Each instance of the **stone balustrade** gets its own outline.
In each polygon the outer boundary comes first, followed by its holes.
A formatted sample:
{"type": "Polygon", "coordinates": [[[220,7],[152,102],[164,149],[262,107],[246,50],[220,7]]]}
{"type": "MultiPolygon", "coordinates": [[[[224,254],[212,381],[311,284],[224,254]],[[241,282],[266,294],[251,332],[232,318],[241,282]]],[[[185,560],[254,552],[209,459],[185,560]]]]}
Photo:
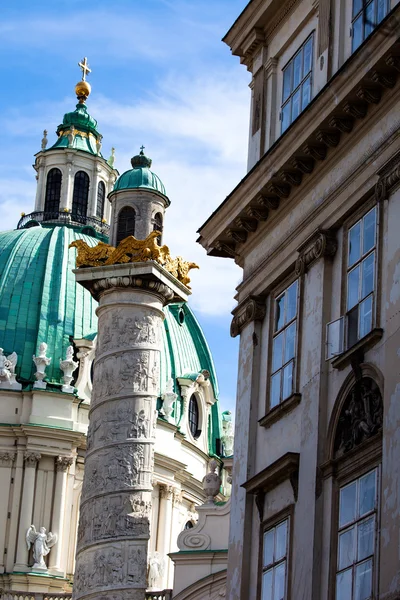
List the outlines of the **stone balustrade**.
{"type": "Polygon", "coordinates": [[[145,599],[146,600],[172,600],[172,590],[170,589],[166,589],[162,591],[150,591],[146,592],[145,599]]]}
{"type": "Polygon", "coordinates": [[[69,594],[60,594],[44,593],[34,592],[36,593],[28,592],[4,592],[0,590],[0,600],[58,600],[56,599],[71,600],[73,595],[69,594]]]}

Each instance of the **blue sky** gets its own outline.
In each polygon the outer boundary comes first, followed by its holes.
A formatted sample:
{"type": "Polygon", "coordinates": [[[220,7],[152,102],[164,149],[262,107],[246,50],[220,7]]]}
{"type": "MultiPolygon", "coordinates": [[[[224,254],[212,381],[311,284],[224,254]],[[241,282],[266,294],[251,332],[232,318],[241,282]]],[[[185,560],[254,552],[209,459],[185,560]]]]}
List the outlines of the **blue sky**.
{"type": "Polygon", "coordinates": [[[117,0],[110,2],[99,0],[21,0],[3,4],[0,26],[0,67],[3,92],[0,97],[0,203],[3,230],[14,228],[22,211],[30,212],[33,208],[36,183],[32,167],[33,155],[39,151],[43,129],[48,129],[50,144],[55,140],[55,130],[65,112],[75,107],[74,84],[81,78],[77,63],[85,55],[93,72],[89,77],[93,91],[87,103],[89,111],[97,120],[103,137],[103,154],[107,157],[113,145],[116,149],[116,167],[122,172],[130,168],[130,158],[143,144],[153,161],[153,169],[164,182],[171,204],[166,216],[164,240],[173,252],[198,263],[202,269],[193,272],[191,304],[205,332],[214,357],[219,378],[221,403],[224,409],[233,408],[235,399],[238,343],[229,336],[234,290],[241,277],[241,271],[231,260],[210,258],[196,242],[198,228],[245,174],[249,104],[249,74],[220,40],[246,5],[246,0],[117,0]]]}

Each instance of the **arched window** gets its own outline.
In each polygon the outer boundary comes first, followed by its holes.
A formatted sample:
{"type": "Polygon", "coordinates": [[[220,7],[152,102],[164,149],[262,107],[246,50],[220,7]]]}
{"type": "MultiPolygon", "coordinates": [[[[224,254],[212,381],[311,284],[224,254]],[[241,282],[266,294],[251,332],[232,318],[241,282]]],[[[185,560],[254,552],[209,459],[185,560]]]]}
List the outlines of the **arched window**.
{"type": "Polygon", "coordinates": [[[85,223],[87,214],[87,210],[89,190],[89,176],[83,171],[78,171],[75,176],[74,183],[73,197],[72,206],[72,219],[78,222],[85,223]]]}
{"type": "Polygon", "coordinates": [[[336,422],[332,451],[337,479],[337,516],[335,520],[337,527],[333,541],[337,550],[337,560],[332,562],[335,572],[336,598],[345,598],[351,600],[376,597],[376,585],[378,564],[380,483],[381,439],[380,434],[383,421],[383,404],[380,389],[372,377],[364,376],[354,383],[347,393],[336,422]]]}
{"type": "Polygon", "coordinates": [[[136,215],[135,210],[131,207],[125,207],[118,213],[118,222],[117,229],[116,244],[118,245],[122,240],[131,235],[133,236],[135,232],[135,219],[136,215]]]}
{"type": "Polygon", "coordinates": [[[194,439],[198,439],[201,434],[201,429],[199,429],[199,408],[197,398],[193,394],[190,399],[188,415],[189,419],[189,428],[194,439]]]}
{"type": "Polygon", "coordinates": [[[44,218],[57,218],[58,216],[61,192],[62,174],[60,170],[56,168],[54,168],[49,171],[47,177],[45,198],[44,209],[44,218]]]}
{"type": "Polygon", "coordinates": [[[96,216],[100,219],[102,219],[104,215],[105,193],[105,186],[104,182],[100,181],[98,185],[97,193],[97,197],[96,216]]]}
{"type": "MultiPolygon", "coordinates": [[[[153,231],[158,231],[163,232],[163,218],[162,214],[158,212],[154,215],[153,222],[153,231]]],[[[157,239],[157,242],[160,246],[162,237],[160,235],[157,239]]]]}

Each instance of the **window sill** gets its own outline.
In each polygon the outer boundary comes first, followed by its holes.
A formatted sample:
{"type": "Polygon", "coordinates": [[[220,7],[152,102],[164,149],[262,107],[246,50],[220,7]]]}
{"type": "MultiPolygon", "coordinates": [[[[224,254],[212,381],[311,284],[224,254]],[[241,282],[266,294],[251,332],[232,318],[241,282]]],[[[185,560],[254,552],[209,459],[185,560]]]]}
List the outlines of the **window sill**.
{"type": "Polygon", "coordinates": [[[301,394],[297,393],[294,393],[278,405],[270,410],[264,417],[259,420],[260,425],[267,428],[280,419],[284,415],[292,411],[300,402],[301,398],[301,394]]]}
{"type": "Polygon", "coordinates": [[[354,345],[332,361],[332,367],[341,370],[356,359],[363,363],[363,354],[376,344],[383,336],[383,328],[376,328],[361,339],[354,345]]]}

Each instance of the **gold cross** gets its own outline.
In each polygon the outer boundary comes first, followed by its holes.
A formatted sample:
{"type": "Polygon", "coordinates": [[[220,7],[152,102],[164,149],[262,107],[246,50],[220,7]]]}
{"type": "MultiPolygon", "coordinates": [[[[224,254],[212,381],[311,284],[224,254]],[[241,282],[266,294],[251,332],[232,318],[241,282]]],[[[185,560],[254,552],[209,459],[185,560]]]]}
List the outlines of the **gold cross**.
{"type": "Polygon", "coordinates": [[[85,58],[80,62],[79,61],[78,65],[82,70],[82,80],[85,81],[86,81],[86,77],[90,72],[91,74],[91,70],[88,66],[87,59],[87,57],[83,57],[85,58]]]}

